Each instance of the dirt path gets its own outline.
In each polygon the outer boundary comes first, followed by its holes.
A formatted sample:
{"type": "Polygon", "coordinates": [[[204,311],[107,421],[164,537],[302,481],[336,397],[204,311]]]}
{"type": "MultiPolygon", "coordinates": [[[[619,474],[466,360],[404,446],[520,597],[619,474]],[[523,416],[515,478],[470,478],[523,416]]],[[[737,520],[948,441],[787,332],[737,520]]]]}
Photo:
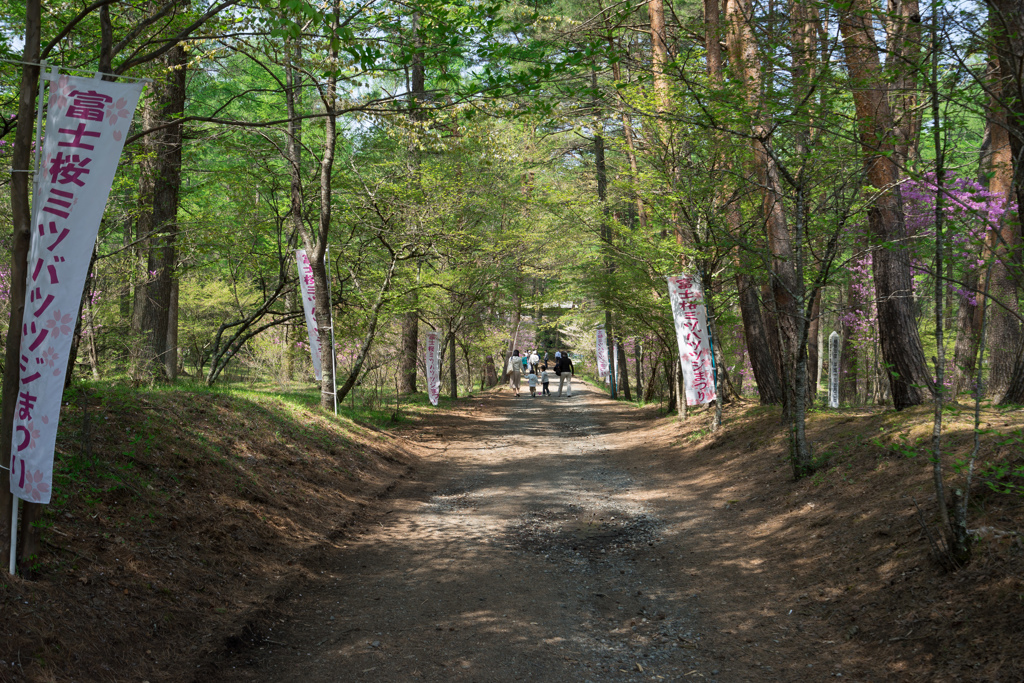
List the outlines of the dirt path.
{"type": "Polygon", "coordinates": [[[233,652],[201,671],[200,681],[613,681],[702,680],[706,681],[833,680],[843,672],[822,636],[800,633],[800,624],[779,622],[786,610],[766,614],[775,592],[770,581],[734,552],[730,528],[715,526],[706,491],[687,493],[659,487],[643,468],[646,425],[634,409],[614,404],[589,387],[579,386],[573,398],[514,398],[505,392],[477,399],[468,413],[439,420],[420,441],[431,463],[416,482],[396,492],[363,528],[310,560],[308,567],[317,578],[295,586],[265,610],[233,652]]]}

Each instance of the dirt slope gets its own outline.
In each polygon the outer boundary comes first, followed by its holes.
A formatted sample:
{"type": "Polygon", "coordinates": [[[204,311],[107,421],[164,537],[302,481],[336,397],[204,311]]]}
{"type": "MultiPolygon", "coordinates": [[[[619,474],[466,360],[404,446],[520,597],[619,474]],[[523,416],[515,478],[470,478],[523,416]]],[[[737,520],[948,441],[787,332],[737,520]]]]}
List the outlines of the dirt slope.
{"type": "Polygon", "coordinates": [[[251,614],[307,572],[306,562],[411,470],[417,458],[396,439],[384,441],[377,431],[325,417],[265,396],[135,390],[108,386],[81,391],[63,411],[58,447],[53,504],[47,508],[42,555],[29,571],[34,581],[2,574],[0,593],[5,618],[0,630],[0,681],[187,681],[194,675],[197,664],[243,632],[251,614]]]}

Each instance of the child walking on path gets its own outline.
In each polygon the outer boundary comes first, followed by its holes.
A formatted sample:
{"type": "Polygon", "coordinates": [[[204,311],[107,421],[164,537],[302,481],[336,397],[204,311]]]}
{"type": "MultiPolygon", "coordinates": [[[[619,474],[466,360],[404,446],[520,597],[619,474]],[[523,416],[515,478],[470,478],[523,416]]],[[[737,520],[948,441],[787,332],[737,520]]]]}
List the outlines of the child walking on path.
{"type": "Polygon", "coordinates": [[[542,373],[541,374],[542,392],[542,396],[550,396],[549,383],[549,377],[546,364],[541,366],[542,373]]]}
{"type": "Polygon", "coordinates": [[[536,394],[537,388],[538,377],[536,373],[531,369],[530,373],[527,376],[528,383],[531,395],[534,399],[538,395],[536,394]]]}

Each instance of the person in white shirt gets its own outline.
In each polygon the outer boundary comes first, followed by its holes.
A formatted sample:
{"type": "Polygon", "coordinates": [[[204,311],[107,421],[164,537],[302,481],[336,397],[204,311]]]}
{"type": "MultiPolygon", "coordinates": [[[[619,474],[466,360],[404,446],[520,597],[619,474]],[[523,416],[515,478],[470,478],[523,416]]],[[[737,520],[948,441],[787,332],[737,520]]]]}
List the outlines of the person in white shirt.
{"type": "Polygon", "coordinates": [[[532,372],[537,373],[540,360],[536,350],[531,352],[529,360],[531,367],[532,372]]]}
{"type": "Polygon", "coordinates": [[[547,369],[548,366],[546,364],[541,366],[542,373],[541,374],[542,392],[542,396],[550,396],[549,381],[549,375],[547,369]]]}

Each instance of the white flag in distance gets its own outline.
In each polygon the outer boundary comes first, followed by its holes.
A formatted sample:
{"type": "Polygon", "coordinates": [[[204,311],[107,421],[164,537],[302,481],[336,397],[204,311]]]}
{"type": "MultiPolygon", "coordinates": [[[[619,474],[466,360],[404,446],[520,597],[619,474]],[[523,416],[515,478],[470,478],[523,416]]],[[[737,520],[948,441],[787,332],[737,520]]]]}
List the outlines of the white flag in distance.
{"type": "Polygon", "coordinates": [[[839,408],[839,389],[841,362],[841,342],[840,335],[834,330],[829,337],[829,383],[828,387],[829,405],[832,408],[839,408]]]}
{"type": "Polygon", "coordinates": [[[716,394],[710,344],[707,326],[707,318],[702,288],[698,279],[687,275],[668,276],[669,293],[677,337],[679,353],[685,384],[687,405],[702,405],[715,400],[716,394]]]}
{"type": "Polygon", "coordinates": [[[15,411],[10,468],[10,487],[12,494],[27,501],[45,504],[51,500],[54,448],[70,348],[86,278],[99,227],[120,156],[143,86],[141,82],[127,83],[62,75],[51,82],[41,165],[35,185],[28,264],[28,274],[20,352],[18,397],[15,411]]]}
{"type": "Polygon", "coordinates": [[[322,378],[321,341],[315,315],[314,279],[312,267],[308,257],[303,249],[297,249],[296,254],[301,296],[302,300],[315,378],[319,382],[322,378]]]}
{"type": "Polygon", "coordinates": [[[598,375],[601,379],[607,377],[609,373],[609,363],[606,330],[602,327],[596,330],[596,351],[598,375]]]}
{"type": "Polygon", "coordinates": [[[441,341],[439,332],[433,330],[429,330],[426,335],[425,357],[426,379],[429,399],[432,405],[437,406],[440,392],[440,374],[439,359],[440,345],[441,341]]]}

